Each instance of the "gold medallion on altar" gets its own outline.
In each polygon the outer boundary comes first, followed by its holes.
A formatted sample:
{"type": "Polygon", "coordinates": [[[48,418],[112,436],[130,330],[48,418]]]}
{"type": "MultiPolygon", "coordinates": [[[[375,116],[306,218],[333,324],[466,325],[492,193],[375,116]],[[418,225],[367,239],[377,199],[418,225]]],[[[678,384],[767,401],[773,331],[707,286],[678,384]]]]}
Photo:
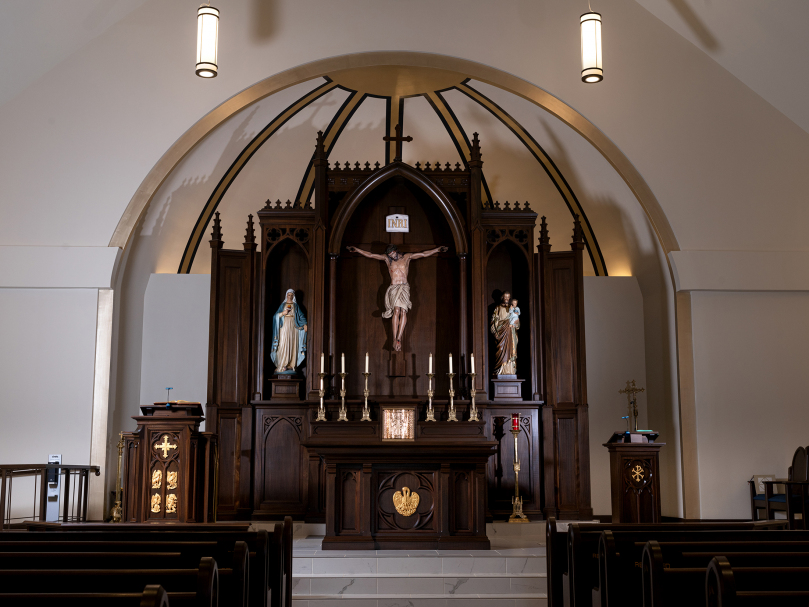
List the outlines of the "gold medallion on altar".
{"type": "Polygon", "coordinates": [[[415,513],[419,503],[419,495],[414,492],[412,494],[408,487],[403,487],[401,491],[396,491],[393,496],[393,501],[396,511],[400,514],[407,517],[412,515],[415,513]]]}

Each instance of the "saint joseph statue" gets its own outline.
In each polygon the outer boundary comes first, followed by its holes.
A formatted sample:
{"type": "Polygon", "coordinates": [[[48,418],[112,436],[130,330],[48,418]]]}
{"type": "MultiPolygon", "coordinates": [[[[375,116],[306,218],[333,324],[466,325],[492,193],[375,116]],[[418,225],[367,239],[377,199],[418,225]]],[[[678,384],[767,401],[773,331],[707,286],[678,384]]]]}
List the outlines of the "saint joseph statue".
{"type": "Polygon", "coordinates": [[[501,303],[496,306],[491,318],[490,329],[497,343],[497,350],[494,365],[495,375],[516,375],[517,347],[518,342],[517,331],[520,327],[519,318],[514,312],[515,308],[518,314],[520,310],[516,307],[516,299],[513,306],[510,305],[512,301],[510,292],[505,292],[502,296],[501,303]]]}
{"type": "Polygon", "coordinates": [[[393,347],[395,351],[402,351],[402,339],[406,323],[407,312],[411,309],[412,305],[410,299],[410,287],[407,281],[410,261],[414,259],[426,258],[440,252],[448,251],[447,247],[443,246],[421,252],[401,254],[395,245],[389,245],[384,255],[374,254],[352,246],[347,247],[349,252],[356,252],[368,258],[384,261],[388,268],[391,278],[391,284],[386,291],[385,300],[386,311],[382,314],[383,318],[392,318],[394,342],[393,347]]]}

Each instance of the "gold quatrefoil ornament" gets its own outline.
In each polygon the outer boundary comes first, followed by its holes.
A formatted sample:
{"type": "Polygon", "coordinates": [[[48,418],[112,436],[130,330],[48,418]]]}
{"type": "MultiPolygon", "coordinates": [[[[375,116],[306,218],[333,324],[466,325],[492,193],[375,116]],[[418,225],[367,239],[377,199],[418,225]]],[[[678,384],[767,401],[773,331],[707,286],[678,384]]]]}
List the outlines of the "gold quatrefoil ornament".
{"type": "Polygon", "coordinates": [[[408,487],[403,487],[401,491],[394,492],[393,501],[396,511],[400,514],[406,517],[413,515],[416,511],[419,501],[419,495],[414,492],[412,494],[408,487]]]}

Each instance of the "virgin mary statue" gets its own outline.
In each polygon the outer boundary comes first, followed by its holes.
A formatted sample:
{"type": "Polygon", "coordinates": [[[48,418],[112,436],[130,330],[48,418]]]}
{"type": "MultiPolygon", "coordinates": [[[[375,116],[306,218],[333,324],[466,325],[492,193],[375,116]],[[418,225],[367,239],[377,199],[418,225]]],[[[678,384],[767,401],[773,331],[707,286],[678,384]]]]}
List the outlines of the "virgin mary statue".
{"type": "Polygon", "coordinates": [[[306,353],[306,347],[308,327],[306,317],[298,305],[293,290],[289,288],[286,292],[285,299],[281,304],[273,317],[273,337],[271,353],[271,359],[275,365],[277,374],[294,374],[303,361],[306,353]]]}

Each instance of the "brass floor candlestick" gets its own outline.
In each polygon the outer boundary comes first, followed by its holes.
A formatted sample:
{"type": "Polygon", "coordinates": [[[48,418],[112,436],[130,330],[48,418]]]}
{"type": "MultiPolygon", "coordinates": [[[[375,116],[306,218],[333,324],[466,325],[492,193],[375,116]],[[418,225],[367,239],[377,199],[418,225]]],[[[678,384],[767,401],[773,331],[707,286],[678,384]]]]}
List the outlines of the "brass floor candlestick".
{"type": "Polygon", "coordinates": [[[347,417],[347,413],[345,401],[346,390],[345,389],[345,378],[348,374],[344,372],[340,372],[341,382],[341,388],[340,392],[341,400],[341,404],[338,421],[348,421],[347,417]]]}
{"type": "Polygon", "coordinates": [[[449,394],[450,398],[448,418],[448,421],[458,421],[457,419],[455,407],[454,402],[454,398],[453,379],[456,374],[451,372],[447,374],[449,378],[450,382],[449,394]]]}
{"type": "Polygon", "coordinates": [[[372,421],[370,415],[370,411],[368,403],[369,392],[368,387],[368,379],[371,373],[366,371],[362,373],[364,377],[365,387],[363,392],[364,396],[364,401],[363,412],[362,416],[361,421],[372,421]]]}
{"type": "Polygon", "coordinates": [[[515,494],[512,499],[513,511],[508,520],[509,523],[526,523],[530,522],[527,517],[523,512],[523,503],[522,499],[519,495],[519,476],[520,466],[518,452],[519,420],[517,423],[517,429],[510,429],[514,439],[514,460],[513,465],[515,477],[515,494]]]}
{"type": "Polygon", "coordinates": [[[325,408],[324,401],[325,391],[323,385],[323,379],[328,375],[324,372],[319,372],[318,374],[320,381],[319,397],[320,401],[319,404],[318,413],[315,421],[327,421],[325,414],[325,408]]]}
{"type": "Polygon", "coordinates": [[[470,416],[468,421],[473,422],[480,421],[479,414],[476,406],[475,399],[476,391],[474,382],[476,374],[473,372],[468,374],[471,382],[470,393],[471,398],[470,411],[470,416]]]}
{"type": "Polygon", "coordinates": [[[435,375],[434,373],[428,373],[428,406],[426,418],[426,421],[437,421],[434,415],[434,411],[432,399],[434,394],[432,387],[432,382],[435,375]]]}
{"type": "Polygon", "coordinates": [[[118,462],[116,480],[115,504],[111,510],[112,523],[120,523],[122,520],[122,510],[121,487],[121,478],[122,456],[124,445],[122,431],[119,435],[120,439],[117,445],[118,451],[118,462]]]}

